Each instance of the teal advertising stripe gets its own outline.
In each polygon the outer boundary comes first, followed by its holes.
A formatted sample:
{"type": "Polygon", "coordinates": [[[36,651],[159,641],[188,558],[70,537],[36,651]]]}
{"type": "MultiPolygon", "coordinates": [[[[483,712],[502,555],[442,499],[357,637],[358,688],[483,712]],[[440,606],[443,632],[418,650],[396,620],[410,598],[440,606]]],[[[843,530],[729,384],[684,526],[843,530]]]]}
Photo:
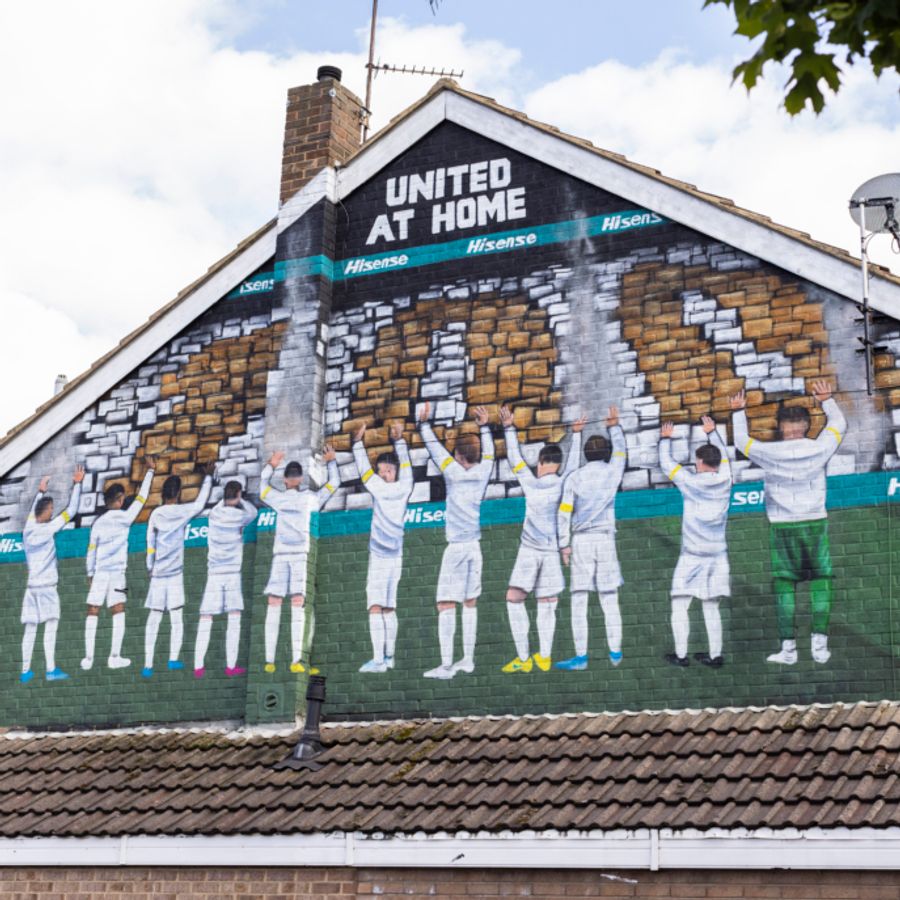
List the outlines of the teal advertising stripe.
{"type": "MultiPolygon", "coordinates": [[[[827,507],[832,510],[855,507],[867,507],[900,502],[900,477],[887,472],[868,473],[828,477],[827,507]]],[[[675,488],[619,492],[616,499],[616,517],[621,520],[649,519],[682,515],[682,497],[675,488]]],[[[369,532],[371,520],[371,509],[313,513],[311,531],[315,538],[328,538],[369,532]]],[[[481,509],[481,523],[483,527],[518,523],[523,520],[525,509],[524,497],[485,501],[481,509]]],[[[732,488],[730,515],[762,512],[764,508],[763,482],[749,482],[732,488]]],[[[444,527],[445,503],[437,502],[410,505],[406,520],[406,529],[444,527]]],[[[86,556],[89,528],[60,531],[57,541],[58,558],[77,558],[86,556]]],[[[25,562],[20,532],[0,536],[0,564],[25,562]]],[[[244,542],[256,542],[257,532],[274,530],[277,517],[273,510],[262,509],[255,522],[244,529],[244,542]]],[[[185,547],[206,547],[207,518],[192,520],[186,531],[185,547]]],[[[132,527],[129,537],[129,552],[142,552],[146,547],[146,525],[132,527]]]]}
{"type": "Polygon", "coordinates": [[[666,219],[646,210],[629,210],[620,212],[520,229],[475,236],[452,241],[344,259],[335,262],[323,255],[319,255],[277,262],[272,272],[259,273],[228,294],[227,299],[251,296],[271,292],[276,284],[296,278],[320,276],[339,281],[391,271],[406,270],[448,261],[527,249],[593,237],[616,234],[666,223],[666,219]]]}

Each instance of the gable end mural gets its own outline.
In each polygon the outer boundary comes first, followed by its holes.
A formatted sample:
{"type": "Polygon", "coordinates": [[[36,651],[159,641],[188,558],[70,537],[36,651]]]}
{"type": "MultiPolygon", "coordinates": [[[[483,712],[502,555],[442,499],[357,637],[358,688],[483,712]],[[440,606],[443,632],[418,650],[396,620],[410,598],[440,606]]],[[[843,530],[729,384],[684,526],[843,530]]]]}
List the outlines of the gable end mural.
{"type": "Polygon", "coordinates": [[[328,715],[352,718],[780,704],[893,697],[896,659],[893,505],[900,489],[900,324],[881,324],[876,395],[866,396],[853,303],[771,264],[453,124],[443,122],[336,206],[322,199],[280,233],[275,256],[112,389],[0,482],[0,587],[3,597],[0,724],[31,726],[209,720],[281,721],[302,709],[306,674],[316,667],[328,677],[328,715]]]}

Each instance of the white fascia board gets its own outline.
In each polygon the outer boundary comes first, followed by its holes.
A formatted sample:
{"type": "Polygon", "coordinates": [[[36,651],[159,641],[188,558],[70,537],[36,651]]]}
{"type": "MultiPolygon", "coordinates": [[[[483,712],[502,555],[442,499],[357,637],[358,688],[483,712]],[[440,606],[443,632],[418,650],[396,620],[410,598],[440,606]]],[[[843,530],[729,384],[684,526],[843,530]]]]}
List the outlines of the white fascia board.
{"type": "Polygon", "coordinates": [[[305,835],[264,835],[168,837],[138,835],[118,838],[0,838],[0,866],[196,866],[227,867],[245,865],[249,857],[255,866],[288,867],[324,866],[343,867],[461,868],[673,870],[678,869],[780,869],[873,870],[898,868],[900,857],[900,828],[882,829],[742,830],[713,832],[656,830],[573,833],[547,832],[374,836],[340,833],[305,835]]]}
{"type": "MultiPolygon", "coordinates": [[[[861,276],[859,267],[728,209],[640,172],[518,119],[451,91],[444,91],[434,99],[443,98],[446,119],[599,188],[615,193],[638,205],[757,257],[850,299],[861,296],[861,276]]],[[[873,272],[870,285],[870,304],[877,310],[900,320],[900,286],[879,277],[873,272]]],[[[379,143],[373,150],[379,150],[378,167],[365,166],[365,174],[352,163],[354,187],[388,163],[391,153],[379,143]]],[[[428,129],[434,127],[434,110],[427,105],[413,114],[402,126],[412,132],[420,115],[428,115],[428,129]]],[[[397,155],[399,148],[392,148],[393,155],[397,155]]]]}
{"type": "MultiPolygon", "coordinates": [[[[546,131],[531,124],[449,90],[439,92],[384,136],[376,139],[337,174],[337,197],[343,200],[441,122],[450,121],[563,172],[627,200],[770,263],[854,301],[861,296],[861,275],[859,266],[796,239],[764,223],[754,221],[728,209],[546,131]]],[[[873,308],[900,320],[900,286],[871,273],[870,302],[873,308]]]]}
{"type": "Polygon", "coordinates": [[[445,90],[434,95],[413,113],[381,137],[376,136],[372,141],[361,149],[348,165],[337,171],[337,196],[342,200],[389,164],[447,118],[446,105],[451,93],[445,90]]]}

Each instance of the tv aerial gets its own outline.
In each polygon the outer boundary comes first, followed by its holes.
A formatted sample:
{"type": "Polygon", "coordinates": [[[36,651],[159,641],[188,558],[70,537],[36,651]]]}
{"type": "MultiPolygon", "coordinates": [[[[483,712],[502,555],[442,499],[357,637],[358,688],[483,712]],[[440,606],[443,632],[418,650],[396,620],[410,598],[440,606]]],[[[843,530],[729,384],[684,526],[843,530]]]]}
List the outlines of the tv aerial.
{"type": "MultiPolygon", "coordinates": [[[[384,73],[426,75],[440,77],[461,78],[464,74],[463,70],[458,71],[451,69],[447,70],[421,66],[395,65],[375,61],[375,41],[378,4],[378,0],[373,0],[370,27],[369,52],[367,64],[366,93],[362,126],[362,141],[367,140],[371,110],[372,84],[375,76],[380,72],[384,73]]],[[[440,4],[440,0],[428,0],[433,14],[440,4]]]]}
{"type": "Polygon", "coordinates": [[[862,315],[863,337],[859,339],[863,346],[857,352],[865,354],[867,394],[871,396],[873,392],[873,353],[885,350],[876,346],[870,338],[870,329],[873,319],[869,305],[869,280],[868,245],[872,238],[880,234],[891,234],[894,244],[900,253],[900,225],[897,220],[900,209],[900,173],[888,173],[868,180],[855,190],[849,204],[850,216],[860,229],[861,268],[862,280],[862,302],[856,304],[862,315]]]}

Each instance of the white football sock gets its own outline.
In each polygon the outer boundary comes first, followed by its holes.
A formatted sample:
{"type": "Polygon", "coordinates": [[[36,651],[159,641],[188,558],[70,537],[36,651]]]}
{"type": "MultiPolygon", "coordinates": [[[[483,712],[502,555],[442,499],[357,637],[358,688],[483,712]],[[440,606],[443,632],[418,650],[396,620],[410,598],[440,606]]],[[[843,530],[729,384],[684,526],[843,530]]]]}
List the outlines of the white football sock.
{"type": "Polygon", "coordinates": [[[474,662],[474,651],[476,642],[478,611],[476,606],[469,607],[464,605],[462,609],[463,657],[467,661],[474,662]]]}
{"type": "Polygon", "coordinates": [[[385,657],[393,657],[395,653],[395,648],[398,630],[398,619],[395,610],[385,610],[383,614],[385,630],[385,657]]]}
{"type": "Polygon", "coordinates": [[[369,628],[373,654],[373,660],[377,663],[383,663],[385,652],[385,623],[383,615],[380,613],[369,613],[368,617],[369,621],[369,628]]]}
{"type": "Polygon", "coordinates": [[[265,662],[268,664],[274,664],[281,617],[281,605],[273,605],[269,604],[267,608],[264,631],[265,655],[265,662]]]}
{"type": "Polygon", "coordinates": [[[28,672],[31,668],[33,650],[36,638],[37,630],[37,625],[33,623],[26,623],[24,627],[22,642],[22,672],[28,672]]]}
{"type": "Polygon", "coordinates": [[[232,669],[236,667],[239,648],[241,625],[241,612],[230,612],[227,617],[226,640],[226,666],[232,669]]]}
{"type": "Polygon", "coordinates": [[[175,661],[179,659],[183,638],[183,616],[182,609],[174,609],[169,611],[170,619],[170,644],[169,661],[175,661]]]}
{"type": "Polygon", "coordinates": [[[545,658],[551,659],[556,619],[557,600],[550,602],[538,602],[537,621],[540,650],[540,655],[545,658]]]}
{"type": "Polygon", "coordinates": [[[529,636],[530,625],[528,613],[524,601],[520,602],[507,601],[507,608],[512,636],[515,643],[518,658],[524,661],[530,657],[529,636]]]}
{"type": "Polygon", "coordinates": [[[451,666],[453,662],[453,656],[456,627],[456,610],[454,609],[439,610],[438,615],[438,626],[440,653],[442,666],[447,667],[451,666]]]}
{"type": "Polygon", "coordinates": [[[205,657],[209,644],[213,622],[211,616],[201,616],[199,622],[195,643],[194,658],[194,670],[203,669],[205,665],[205,657]]]}
{"type": "Polygon", "coordinates": [[[158,610],[151,610],[146,623],[145,638],[145,668],[152,669],[155,646],[160,624],[162,620],[163,612],[158,610]]]}
{"type": "Polygon", "coordinates": [[[588,591],[579,591],[571,593],[571,624],[576,656],[587,656],[588,646],[588,591]]]}
{"type": "Polygon", "coordinates": [[[599,593],[599,598],[604,617],[608,648],[612,653],[620,653],[622,648],[622,619],[618,601],[618,591],[609,591],[599,593]]]}
{"type": "Polygon", "coordinates": [[[51,672],[56,668],[55,655],[56,641],[59,619],[51,619],[44,623],[43,643],[46,671],[51,672]]]}
{"type": "Polygon", "coordinates": [[[292,663],[300,661],[302,657],[303,643],[305,634],[306,614],[305,606],[301,606],[291,605],[291,641],[292,663]]]}
{"type": "Polygon", "coordinates": [[[690,626],[688,613],[692,598],[688,596],[679,595],[671,597],[671,623],[674,639],[676,655],[680,658],[686,658],[690,626]]]}
{"type": "Polygon", "coordinates": [[[719,600],[715,598],[702,601],[702,608],[709,646],[708,655],[714,659],[722,655],[722,627],[719,600]]]}
{"type": "Polygon", "coordinates": [[[91,615],[87,615],[85,625],[85,658],[92,661],[94,659],[96,635],[98,624],[98,620],[99,616],[91,615]]]}
{"type": "MultiPolygon", "coordinates": [[[[125,629],[125,612],[112,614],[112,628],[111,649],[110,656],[120,658],[125,629]]],[[[92,640],[91,647],[91,657],[93,654],[93,649],[94,645],[92,640]]],[[[98,616],[90,617],[91,618],[98,619],[98,616]]]]}

